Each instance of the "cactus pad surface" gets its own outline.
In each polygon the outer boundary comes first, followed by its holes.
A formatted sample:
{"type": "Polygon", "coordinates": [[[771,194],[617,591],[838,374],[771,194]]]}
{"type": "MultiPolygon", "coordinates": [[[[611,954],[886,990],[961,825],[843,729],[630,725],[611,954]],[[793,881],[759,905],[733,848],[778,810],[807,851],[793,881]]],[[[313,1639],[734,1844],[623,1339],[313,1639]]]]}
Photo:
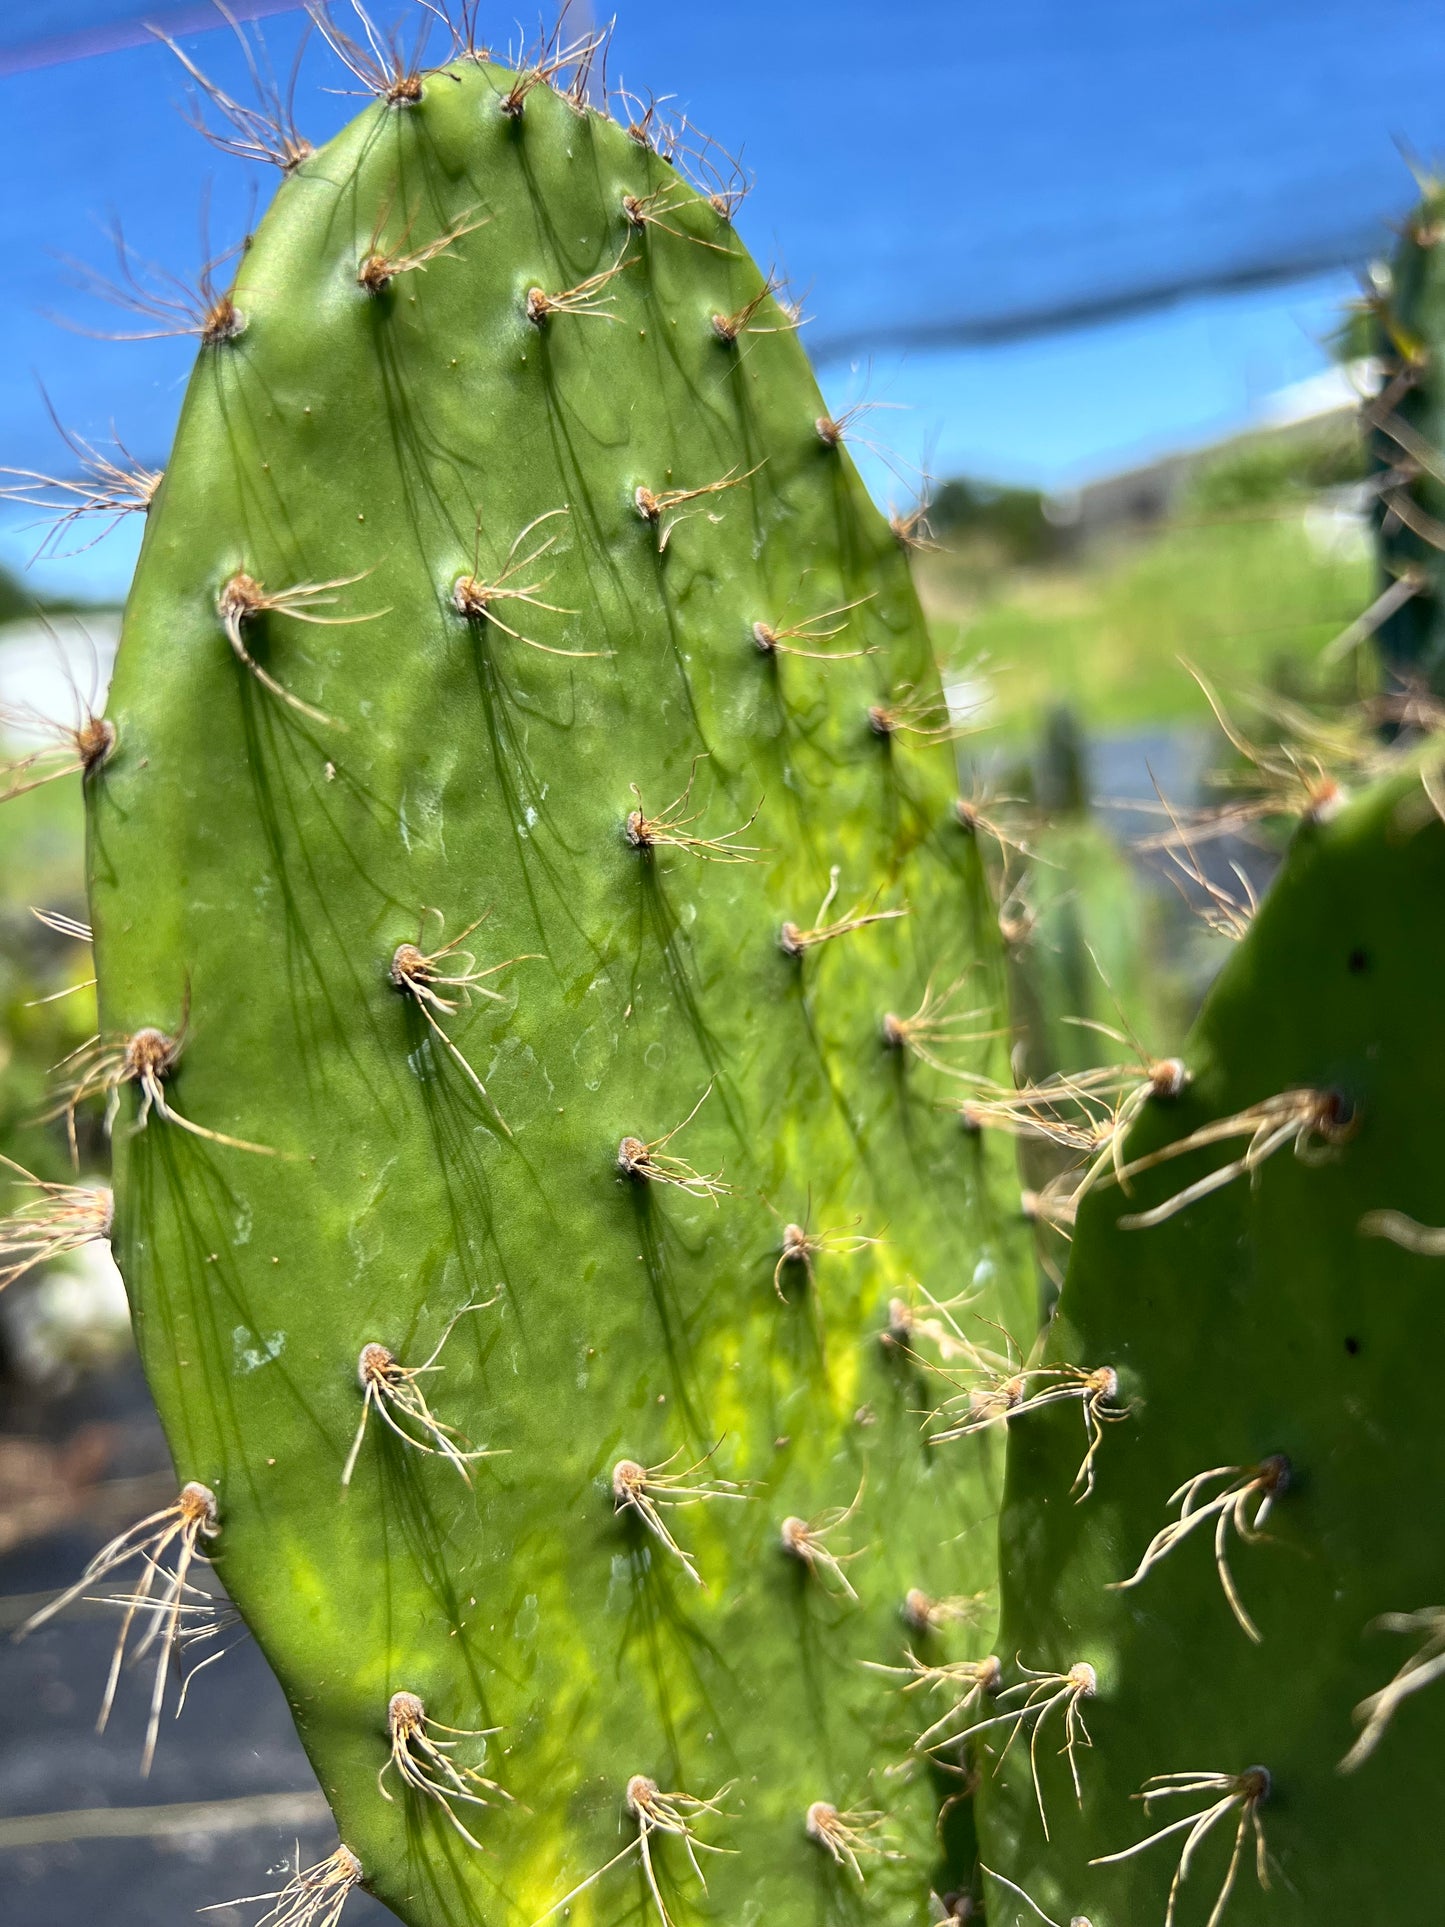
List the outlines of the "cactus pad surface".
{"type": "Polygon", "coordinates": [[[1442,1700],[1413,1692],[1361,1749],[1371,1699],[1432,1632],[1421,1613],[1440,1596],[1437,1519],[1445,1452],[1434,1424],[1440,1261],[1417,1226],[1442,1220],[1432,1073],[1445,1039],[1421,939],[1445,890],[1445,831],[1414,775],[1381,784],[1327,822],[1302,825],[1276,883],[1220,978],[1183,1053],[1188,1087],[1144,1109],[1125,1146],[1131,1184],[1097,1184],[1081,1206],[1069,1273],[1038,1367],[1115,1372],[1121,1421],[1107,1426],[1088,1499],[1070,1491],[1082,1444],[1074,1407],[1036,1412],[1010,1427],[1000,1652],[1040,1672],[1092,1667],[1096,1689],[1081,1706],[1077,1800],[1057,1713],[1029,1759],[1030,1720],[1004,1758],[1008,1723],[981,1736],[981,1848],[991,1923],[1082,1917],[1095,1927],[1294,1926],[1333,1917],[1424,1919],[1439,1891],[1430,1833],[1442,1700]],[[1232,1130],[1177,1156],[1154,1155],[1233,1118],[1232,1130]],[[1209,1192],[1195,1187],[1269,1145],[1268,1153],[1209,1192]],[[1210,1815],[1174,1892],[1193,1817],[1210,1815]]]}
{"type": "Polygon", "coordinates": [[[179,1475],[216,1495],[211,1558],[284,1685],[345,1843],[312,1883],[331,1905],[355,1877],[416,1927],[539,1922],[567,1899],[572,1921],[923,1919],[928,1892],[969,1873],[966,1815],[934,1831],[947,1782],[921,1767],[889,1775],[908,1737],[897,1685],[862,1663],[899,1664],[906,1644],[988,1652],[1000,1442],[934,1451],[918,1415],[941,1391],[887,1334],[891,1305],[961,1294],[1027,1344],[1033,1290],[1017,1257],[1009,1151],[959,1130],[940,1055],[1002,1067],[999,943],[975,848],[957,827],[947,713],[903,549],[867,496],[781,305],[724,218],[645,139],[544,84],[466,58],[393,92],[288,174],[241,263],[224,326],[205,336],[130,598],[108,716],[116,742],[87,793],[102,1036],[85,1084],[115,1107],[115,1246],[179,1475]],[[979,1595],[972,1625],[929,1633],[927,1600],[979,1595]]]}

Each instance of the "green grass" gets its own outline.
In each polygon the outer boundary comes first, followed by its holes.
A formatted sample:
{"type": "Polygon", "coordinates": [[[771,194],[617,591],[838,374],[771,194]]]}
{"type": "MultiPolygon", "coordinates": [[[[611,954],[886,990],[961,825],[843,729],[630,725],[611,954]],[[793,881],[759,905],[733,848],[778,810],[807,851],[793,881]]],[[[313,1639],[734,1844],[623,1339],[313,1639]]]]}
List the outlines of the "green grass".
{"type": "Polygon", "coordinates": [[[921,583],[943,660],[956,668],[985,658],[997,701],[989,719],[1011,732],[1033,732],[1049,708],[1070,704],[1090,732],[1140,725],[1200,720],[1206,715],[1200,693],[1179,659],[1197,664],[1224,692],[1262,683],[1295,687],[1309,661],[1370,602],[1374,570],[1367,555],[1321,553],[1307,536],[1301,513],[1289,512],[1178,523],[1154,539],[1119,546],[1075,565],[987,578],[948,552],[923,557],[921,583]]]}
{"type": "MultiPolygon", "coordinates": [[[[78,778],[66,778],[5,803],[0,821],[0,1151],[21,1161],[44,1177],[62,1179],[69,1175],[62,1126],[36,1127],[32,1120],[44,1110],[54,1082],[50,1069],[95,1030],[94,992],[80,987],[91,973],[89,949],[47,930],[30,914],[32,905],[84,917],[82,805],[78,778]],[[74,988],[72,993],[47,1003],[37,1001],[74,988]]],[[[104,1166],[104,1155],[93,1128],[86,1140],[87,1164],[104,1166]]],[[[8,1193],[0,1189],[0,1211],[8,1204],[8,1193]]]]}
{"type": "Polygon", "coordinates": [[[61,778],[5,803],[0,826],[0,904],[37,904],[84,916],[83,806],[79,778],[61,778]]]}

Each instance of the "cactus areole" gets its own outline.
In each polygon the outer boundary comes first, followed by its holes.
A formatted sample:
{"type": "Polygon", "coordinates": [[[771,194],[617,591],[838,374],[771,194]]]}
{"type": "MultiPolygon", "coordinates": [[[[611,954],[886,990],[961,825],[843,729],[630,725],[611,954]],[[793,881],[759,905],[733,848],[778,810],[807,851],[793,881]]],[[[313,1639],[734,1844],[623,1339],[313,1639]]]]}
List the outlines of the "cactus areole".
{"type": "Polygon", "coordinates": [[[905,1649],[987,1656],[1001,1442],[933,1450],[918,1415],[949,1390],[889,1335],[891,1301],[960,1295],[1026,1343],[1032,1291],[1011,1248],[1009,1151],[959,1129],[936,1064],[884,1040],[884,1016],[940,1007],[963,981],[981,1038],[1000,1022],[1001,965],[975,847],[956,822],[947,714],[905,555],[826,418],[793,324],[713,201],[691,189],[646,140],[560,92],[467,57],[373,103],[331,144],[291,167],[240,266],[227,328],[205,334],[129,601],[108,715],[115,744],[86,787],[103,1044],[90,1082],[115,1108],[115,1246],[179,1477],[215,1494],[206,1551],[282,1681],[343,1844],[312,1884],[337,1906],[358,1878],[413,1927],[572,1921],[926,1919],[929,1895],[970,1879],[967,1810],[935,1823],[958,1782],[914,1761],[896,1678],[905,1649]],[[979,1595],[982,1617],[958,1625],[905,1603],[979,1595]]]}

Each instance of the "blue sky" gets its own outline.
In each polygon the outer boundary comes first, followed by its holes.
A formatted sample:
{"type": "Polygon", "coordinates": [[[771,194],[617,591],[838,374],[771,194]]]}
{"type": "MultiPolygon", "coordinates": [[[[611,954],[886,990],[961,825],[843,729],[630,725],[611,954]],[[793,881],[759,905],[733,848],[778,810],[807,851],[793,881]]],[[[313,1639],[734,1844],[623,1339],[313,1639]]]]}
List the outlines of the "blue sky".
{"type": "MultiPolygon", "coordinates": [[[[1018,0],[1006,10],[974,0],[733,1],[725,8],[623,0],[610,77],[667,93],[741,156],[758,180],[739,224],[759,258],[780,261],[808,295],[809,337],[834,408],[862,395],[903,407],[876,417],[878,434],[911,458],[931,446],[937,468],[1059,485],[1244,424],[1262,395],[1315,372],[1355,264],[1382,246],[1413,190],[1399,145],[1428,155],[1441,144],[1438,102],[1445,99],[1445,15],[1401,0],[1018,0]],[[1091,325],[1050,328],[1061,312],[1091,325]]],[[[141,18],[203,20],[200,0],[157,0],[147,16],[134,0],[12,0],[0,21],[0,136],[9,191],[0,220],[8,271],[0,319],[0,463],[45,467],[64,459],[40,397],[41,380],[66,424],[95,439],[115,430],[139,457],[162,461],[190,360],[190,343],[108,344],[55,328],[55,311],[97,328],[124,326],[76,291],[56,251],[104,264],[106,220],[118,214],[137,252],[185,273],[200,259],[199,208],[209,194],[211,247],[236,238],[275,184],[216,154],[182,120],[183,76],[165,49],[133,42],[141,18]],[[53,59],[88,44],[113,48],[88,58],[53,59]]],[[[129,555],[121,537],[36,582],[113,593],[124,587],[129,555]]],[[[316,88],[341,84],[328,59],[311,54],[300,96],[307,130],[322,137],[359,103],[316,88]]],[[[235,48],[223,31],[182,35],[188,50],[230,87],[242,85],[235,48]]],[[[288,65],[301,23],[283,12],[263,26],[278,67],[288,65]]],[[[497,44],[517,36],[512,9],[482,7],[482,27],[497,44]]],[[[13,522],[0,526],[0,560],[29,553],[13,522]]]]}

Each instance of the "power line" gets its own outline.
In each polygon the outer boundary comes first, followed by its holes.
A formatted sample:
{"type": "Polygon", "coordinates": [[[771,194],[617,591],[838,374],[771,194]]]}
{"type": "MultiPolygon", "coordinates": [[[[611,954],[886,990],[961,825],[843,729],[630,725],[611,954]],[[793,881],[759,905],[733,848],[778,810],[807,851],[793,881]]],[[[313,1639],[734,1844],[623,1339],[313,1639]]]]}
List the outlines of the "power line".
{"type": "MultiPolygon", "coordinates": [[[[68,33],[36,37],[9,48],[0,48],[0,77],[33,71],[150,44],[153,27],[173,36],[204,33],[225,26],[213,5],[190,4],[171,6],[68,33]]],[[[297,0],[229,0],[229,12],[240,23],[300,10],[297,0]]]]}

